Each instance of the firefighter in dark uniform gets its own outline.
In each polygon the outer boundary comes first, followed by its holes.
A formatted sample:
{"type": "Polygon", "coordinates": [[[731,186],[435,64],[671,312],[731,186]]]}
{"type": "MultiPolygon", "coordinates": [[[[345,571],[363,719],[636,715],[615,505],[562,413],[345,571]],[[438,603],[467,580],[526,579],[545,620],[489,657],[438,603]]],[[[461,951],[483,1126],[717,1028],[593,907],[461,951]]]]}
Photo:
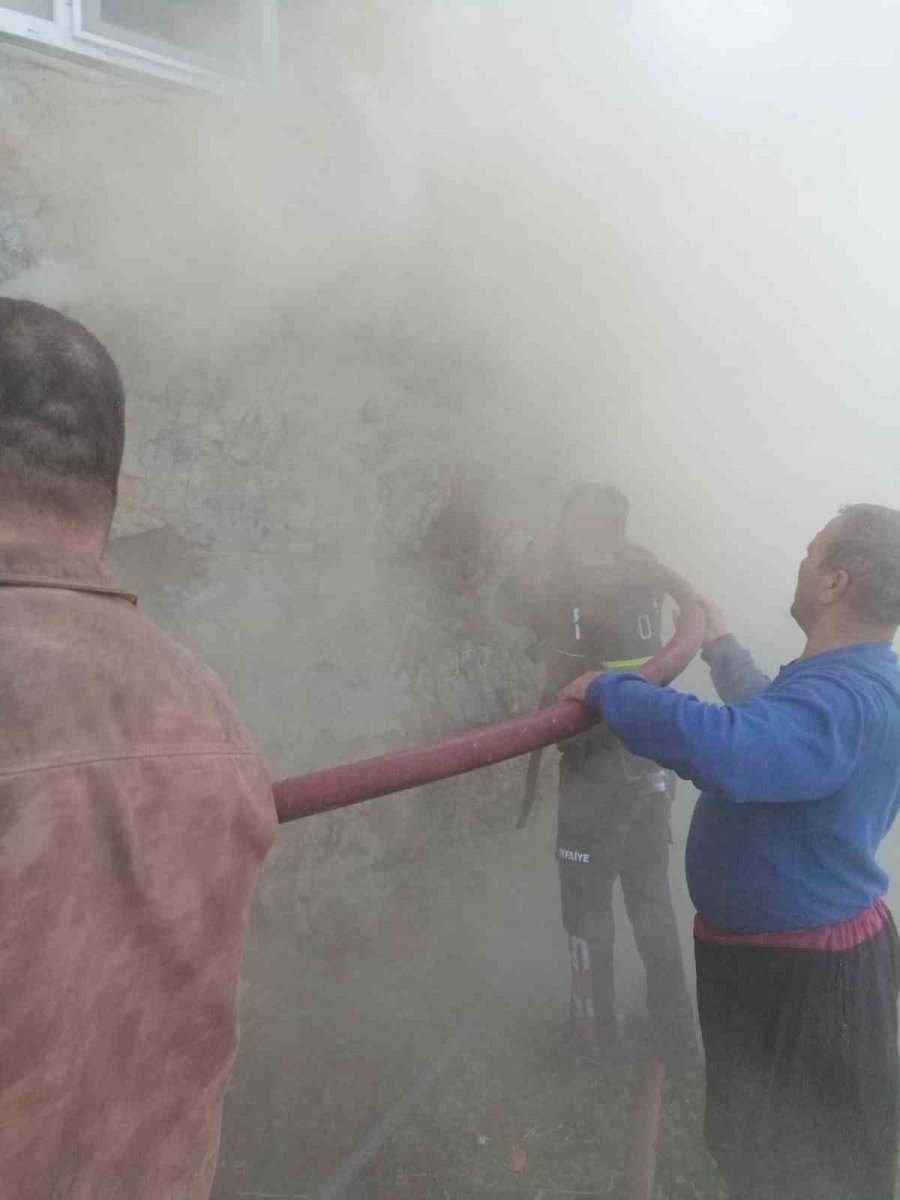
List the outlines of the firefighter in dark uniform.
{"type": "MultiPolygon", "coordinates": [[[[614,945],[613,887],[620,880],[626,908],[647,974],[648,1038],[655,1053],[674,1068],[694,1069],[698,1052],[677,927],[667,878],[674,776],[651,761],[632,756],[610,731],[601,726],[561,743],[557,848],[563,925],[568,935],[572,963],[571,1038],[581,1054],[606,1062],[616,1049],[618,1038],[613,965],[614,945]]],[[[628,506],[625,496],[615,487],[583,484],[568,496],[550,546],[535,545],[500,588],[497,599],[497,615],[534,629],[546,664],[545,703],[551,703],[562,686],[589,669],[635,669],[662,647],[662,594],[653,584],[653,557],[625,540],[628,506]]],[[[529,771],[530,787],[536,787],[536,770],[529,771]]]]}

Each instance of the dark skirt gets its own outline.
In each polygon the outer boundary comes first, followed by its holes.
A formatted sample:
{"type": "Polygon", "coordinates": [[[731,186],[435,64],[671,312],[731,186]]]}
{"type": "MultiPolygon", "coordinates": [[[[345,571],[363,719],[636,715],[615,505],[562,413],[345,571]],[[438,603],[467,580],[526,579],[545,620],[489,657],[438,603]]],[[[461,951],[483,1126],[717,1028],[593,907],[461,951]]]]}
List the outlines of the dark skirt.
{"type": "Polygon", "coordinates": [[[898,1139],[898,1036],[897,1007],[900,958],[896,928],[889,915],[881,931],[852,949],[838,952],[696,941],[698,1006],[707,1064],[706,1141],[726,1177],[734,1200],[894,1200],[898,1139]]]}

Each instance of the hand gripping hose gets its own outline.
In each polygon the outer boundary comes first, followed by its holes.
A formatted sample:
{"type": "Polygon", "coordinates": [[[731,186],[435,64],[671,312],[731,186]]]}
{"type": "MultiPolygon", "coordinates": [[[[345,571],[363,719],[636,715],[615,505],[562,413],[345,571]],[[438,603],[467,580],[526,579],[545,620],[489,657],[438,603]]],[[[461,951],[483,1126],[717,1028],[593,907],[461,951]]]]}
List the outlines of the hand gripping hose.
{"type": "MultiPolygon", "coordinates": [[[[599,723],[602,718],[593,710],[570,700],[511,720],[463,733],[424,747],[400,751],[278,782],[273,787],[279,821],[283,823],[427,784],[501,762],[579,734],[599,723]]],[[[635,672],[652,683],[667,685],[687,666],[701,646],[706,628],[705,614],[692,588],[676,573],[665,570],[659,585],[672,596],[681,611],[677,632],[661,650],[635,672]]]]}

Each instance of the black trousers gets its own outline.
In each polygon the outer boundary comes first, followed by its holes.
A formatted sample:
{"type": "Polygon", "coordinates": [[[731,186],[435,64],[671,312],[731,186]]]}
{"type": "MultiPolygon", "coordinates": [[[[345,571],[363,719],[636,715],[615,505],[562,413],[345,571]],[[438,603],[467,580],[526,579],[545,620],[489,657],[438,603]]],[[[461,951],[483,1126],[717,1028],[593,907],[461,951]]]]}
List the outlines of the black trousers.
{"type": "Polygon", "coordinates": [[[590,864],[559,861],[563,925],[570,938],[585,942],[587,947],[573,947],[573,1011],[586,988],[592,1000],[595,1029],[593,1038],[586,1037],[577,1024],[581,1036],[608,1046],[616,1037],[614,966],[615,925],[612,900],[615,881],[620,878],[626,909],[647,974],[647,1007],[654,1024],[664,1033],[693,1038],[693,1012],[687,989],[680,942],[668,880],[668,821],[654,829],[636,822],[628,836],[619,840],[615,855],[606,854],[590,864]],[[577,958],[587,971],[578,969],[577,958]]]}
{"type": "Polygon", "coordinates": [[[729,1183],[732,1200],[893,1200],[898,1146],[898,1038],[897,1006],[900,965],[896,930],[891,920],[877,935],[848,951],[834,952],[696,942],[698,1006],[707,1064],[706,1141],[729,1183]]]}

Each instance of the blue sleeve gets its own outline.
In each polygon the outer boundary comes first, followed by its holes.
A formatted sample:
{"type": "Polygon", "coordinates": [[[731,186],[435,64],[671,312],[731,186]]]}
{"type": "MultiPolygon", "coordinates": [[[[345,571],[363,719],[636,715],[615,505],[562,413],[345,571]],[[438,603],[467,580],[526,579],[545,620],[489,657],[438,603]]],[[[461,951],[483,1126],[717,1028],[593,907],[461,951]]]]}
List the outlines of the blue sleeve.
{"type": "Polygon", "coordinates": [[[702,652],[702,657],[710,667],[712,680],[718,694],[724,703],[730,704],[749,699],[765,690],[771,682],[769,677],[757,669],[749,652],[741,646],[733,635],[727,634],[720,637],[702,652]]]}
{"type": "Polygon", "coordinates": [[[649,684],[639,676],[618,672],[603,672],[589,685],[586,701],[601,712],[605,721],[630,751],[669,767],[704,791],[719,791],[734,802],[782,802],[816,800],[833,794],[847,781],[860,755],[864,725],[862,697],[834,673],[805,671],[794,679],[747,702],[727,706],[703,703],[694,696],[649,684]]]}

